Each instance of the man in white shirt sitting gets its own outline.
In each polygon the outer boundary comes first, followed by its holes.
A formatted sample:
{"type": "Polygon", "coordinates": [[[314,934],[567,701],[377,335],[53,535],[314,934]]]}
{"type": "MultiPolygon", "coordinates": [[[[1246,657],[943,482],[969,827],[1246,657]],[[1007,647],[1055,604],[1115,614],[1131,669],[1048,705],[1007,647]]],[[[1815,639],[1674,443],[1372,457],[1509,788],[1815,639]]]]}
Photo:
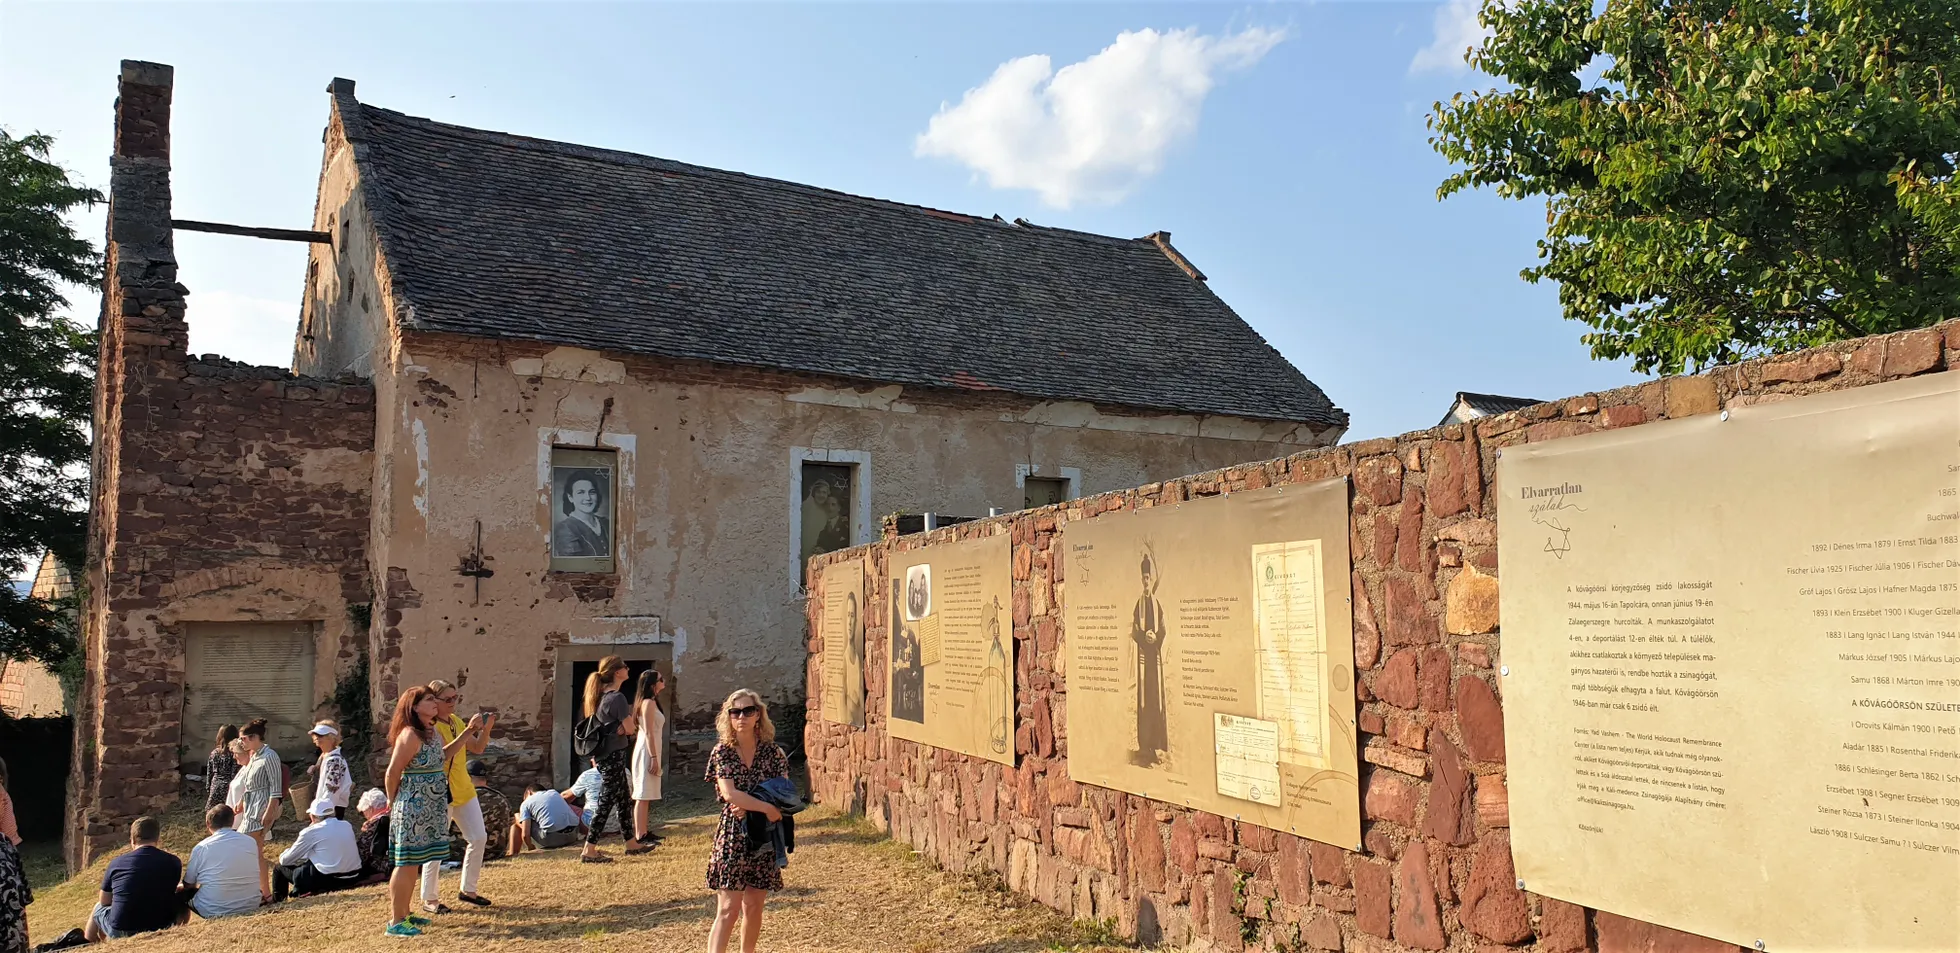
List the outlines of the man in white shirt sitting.
{"type": "Polygon", "coordinates": [[[205,815],[209,836],[194,846],[182,874],[183,888],[194,891],[189,905],[201,918],[210,919],[252,912],[260,907],[264,899],[259,888],[260,857],[258,843],[250,836],[234,829],[235,816],[232,808],[222,804],[210,808],[205,815]]]}
{"type": "Polygon", "coordinates": [[[307,808],[311,823],[301,831],[294,844],[281,854],[274,870],[274,900],[283,902],[290,892],[300,895],[319,894],[354,887],[361,880],[362,864],[353,826],[335,816],[335,804],[331,798],[318,798],[307,808]]]}

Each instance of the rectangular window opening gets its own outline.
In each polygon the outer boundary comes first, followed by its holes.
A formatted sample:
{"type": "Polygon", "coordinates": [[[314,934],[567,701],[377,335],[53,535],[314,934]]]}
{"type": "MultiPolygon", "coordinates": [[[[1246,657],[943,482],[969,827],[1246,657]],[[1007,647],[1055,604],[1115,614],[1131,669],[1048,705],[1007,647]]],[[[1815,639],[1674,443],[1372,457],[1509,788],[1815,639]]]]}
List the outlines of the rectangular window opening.
{"type": "Polygon", "coordinates": [[[616,451],[554,447],[551,452],[550,519],[549,527],[550,571],[560,572],[614,573],[618,546],[617,521],[618,460],[616,451]]]}
{"type": "Polygon", "coordinates": [[[800,464],[799,533],[799,580],[801,576],[801,565],[814,556],[846,548],[853,544],[856,467],[848,464],[804,462],[800,464]]]}
{"type": "Polygon", "coordinates": [[[1053,478],[1028,476],[1024,480],[1024,508],[1035,508],[1064,502],[1068,499],[1069,481],[1064,478],[1053,478]]]}

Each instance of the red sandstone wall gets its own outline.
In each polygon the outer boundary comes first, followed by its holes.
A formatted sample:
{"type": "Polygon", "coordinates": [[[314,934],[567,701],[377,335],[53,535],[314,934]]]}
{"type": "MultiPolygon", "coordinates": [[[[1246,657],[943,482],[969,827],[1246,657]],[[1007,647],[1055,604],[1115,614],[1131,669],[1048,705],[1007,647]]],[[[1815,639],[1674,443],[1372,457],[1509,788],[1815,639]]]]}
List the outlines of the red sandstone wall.
{"type": "MultiPolygon", "coordinates": [[[[888,555],[932,542],[1011,531],[1018,701],[1017,769],[889,737],[885,730],[883,680],[868,676],[867,729],[822,721],[817,599],[811,599],[806,740],[813,788],[820,800],[858,811],[949,870],[995,870],[1015,889],[1076,918],[1115,919],[1124,935],[1217,949],[1543,951],[1620,953],[1735,949],[1720,943],[1517,890],[1509,850],[1501,687],[1492,672],[1502,657],[1493,490],[1495,451],[1504,447],[1960,367],[1960,322],[1538,405],[1503,416],[1245,465],[818,557],[808,571],[813,590],[827,562],[867,558],[871,605],[889,605],[884,580],[888,555]],[[1364,850],[1353,852],[1188,809],[1069,780],[1066,684],[1057,673],[1066,572],[1058,534],[1065,523],[1107,512],[1340,475],[1350,476],[1358,715],[1363,741],[1364,850]]],[[[885,621],[873,612],[866,619],[869,672],[887,665],[885,621]]]]}
{"type": "Polygon", "coordinates": [[[373,388],[353,378],[329,381],[187,353],[186,288],[178,283],[170,229],[168,134],[171,80],[169,67],[125,62],[118,108],[92,470],[92,518],[84,625],[85,678],[80,693],[66,840],[71,864],[86,864],[94,852],[124,843],[131,818],[171,805],[178,794],[180,746],[201,757],[210,739],[179,737],[184,700],[184,624],[194,621],[319,620],[329,646],[319,649],[316,682],[326,682],[352,662],[365,635],[349,620],[348,606],[371,602],[365,557],[374,426],[373,388]]]}

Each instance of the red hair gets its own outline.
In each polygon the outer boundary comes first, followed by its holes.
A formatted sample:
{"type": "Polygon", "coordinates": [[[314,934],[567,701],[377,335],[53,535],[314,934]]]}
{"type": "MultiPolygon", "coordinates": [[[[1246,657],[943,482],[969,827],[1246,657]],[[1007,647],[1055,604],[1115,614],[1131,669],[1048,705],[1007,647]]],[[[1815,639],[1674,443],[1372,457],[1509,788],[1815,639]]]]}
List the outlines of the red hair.
{"type": "Polygon", "coordinates": [[[388,735],[390,743],[399,738],[403,728],[415,731],[418,737],[426,742],[434,725],[421,724],[414,711],[420,701],[435,694],[426,685],[417,685],[404,691],[398,701],[392,717],[388,735]]]}

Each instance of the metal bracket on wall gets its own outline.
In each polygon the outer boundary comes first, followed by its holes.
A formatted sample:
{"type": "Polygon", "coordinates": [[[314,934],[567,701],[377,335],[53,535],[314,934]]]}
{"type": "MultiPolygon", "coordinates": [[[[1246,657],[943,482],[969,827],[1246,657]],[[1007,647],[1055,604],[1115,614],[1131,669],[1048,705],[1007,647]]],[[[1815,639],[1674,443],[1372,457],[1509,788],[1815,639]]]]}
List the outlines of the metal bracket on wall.
{"type": "Polygon", "coordinates": [[[494,570],[487,568],[481,540],[481,524],[480,520],[473,520],[475,537],[472,550],[461,559],[458,571],[459,575],[473,578],[475,590],[472,605],[480,604],[481,586],[482,579],[494,576],[494,570]]]}

